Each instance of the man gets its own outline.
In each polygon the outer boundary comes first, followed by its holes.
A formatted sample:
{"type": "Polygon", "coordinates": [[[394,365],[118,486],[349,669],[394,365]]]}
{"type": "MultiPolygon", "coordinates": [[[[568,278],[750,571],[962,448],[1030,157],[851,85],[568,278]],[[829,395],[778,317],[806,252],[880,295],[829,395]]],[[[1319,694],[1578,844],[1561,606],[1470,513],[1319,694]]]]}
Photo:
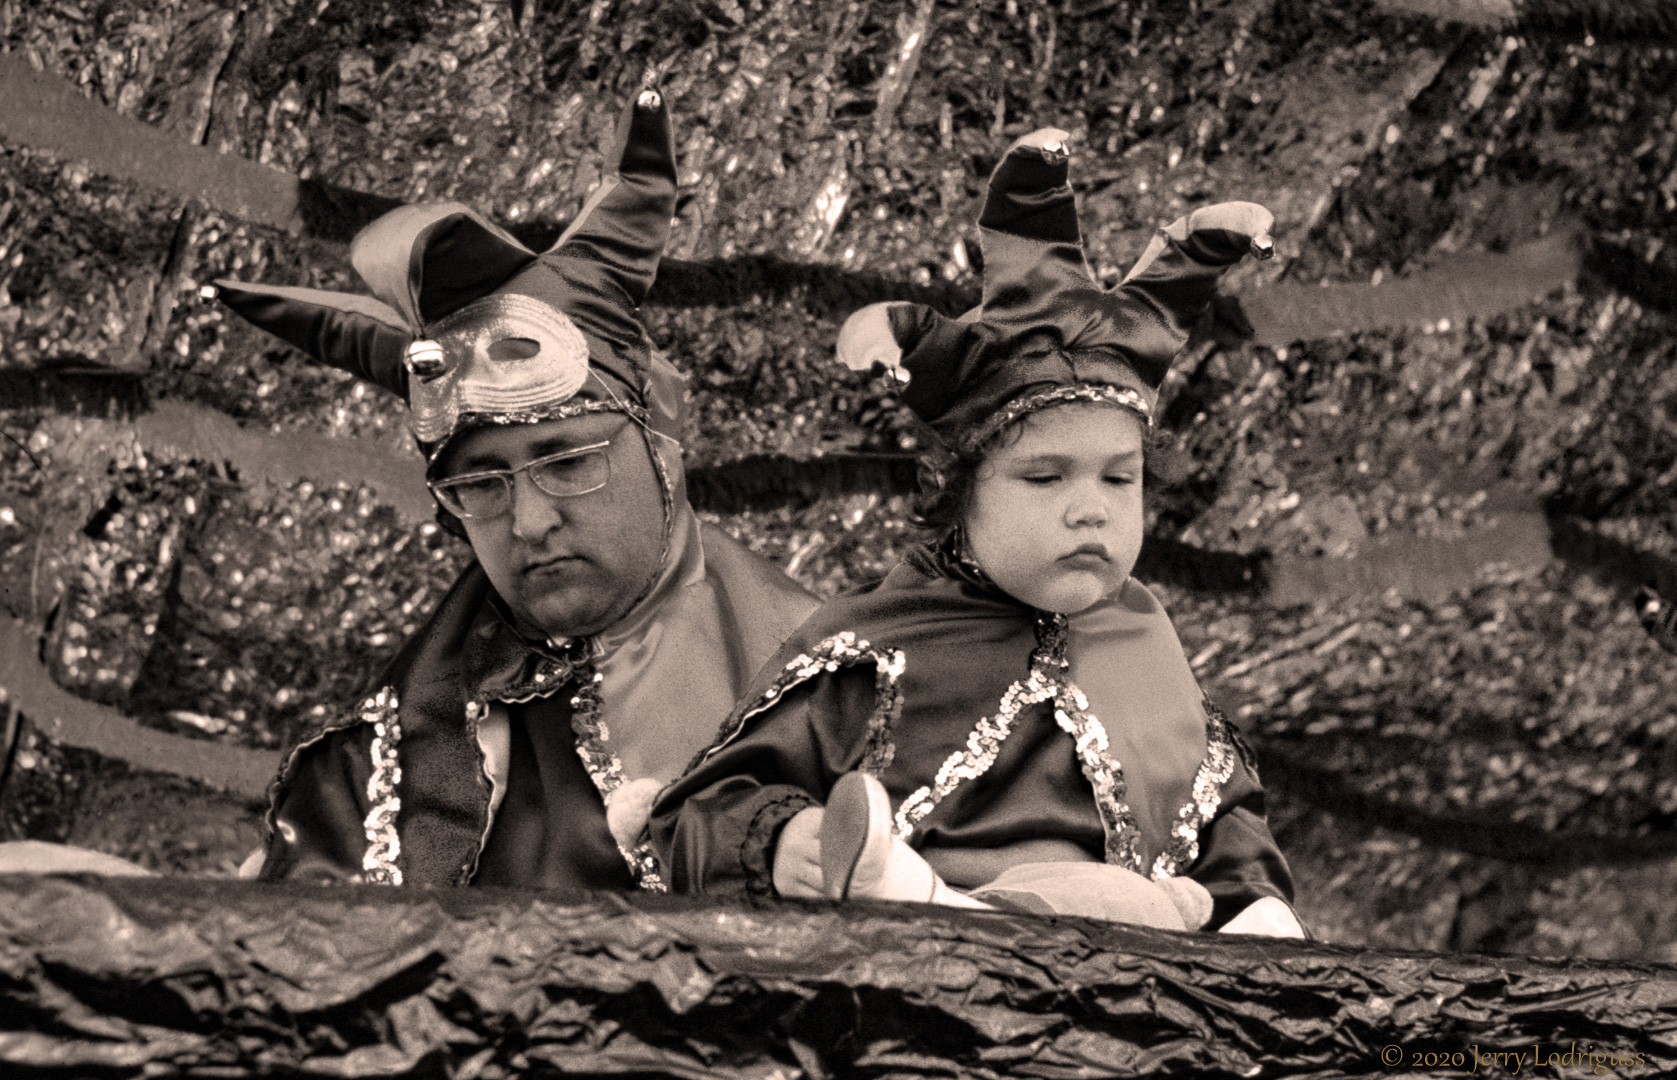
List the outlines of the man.
{"type": "Polygon", "coordinates": [[[356,237],[351,261],[378,298],[219,281],[217,295],[237,313],[318,358],[405,396],[444,527],[468,540],[477,558],[394,662],[378,690],[350,712],[304,735],[287,754],[273,788],[261,877],[400,883],[664,888],[644,834],[650,799],[709,746],[749,677],[816,605],[803,589],[716,530],[701,527],[686,499],[681,458],[682,380],[673,367],[655,354],[636,312],[654,278],[675,208],[675,166],[668,117],[658,92],[648,90],[630,106],[619,134],[619,164],[552,248],[540,256],[459,204],[399,208],[356,237]]]}

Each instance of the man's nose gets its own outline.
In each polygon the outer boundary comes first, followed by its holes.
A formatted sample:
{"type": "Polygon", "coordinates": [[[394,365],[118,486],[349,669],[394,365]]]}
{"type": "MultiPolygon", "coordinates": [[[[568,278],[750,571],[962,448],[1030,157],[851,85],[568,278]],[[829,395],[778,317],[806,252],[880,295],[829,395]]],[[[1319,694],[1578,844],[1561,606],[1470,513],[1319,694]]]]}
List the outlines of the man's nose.
{"type": "Polygon", "coordinates": [[[518,539],[531,544],[540,544],[552,530],[563,524],[564,519],[557,499],[539,489],[525,472],[513,476],[510,513],[513,519],[513,533],[518,539]]]}

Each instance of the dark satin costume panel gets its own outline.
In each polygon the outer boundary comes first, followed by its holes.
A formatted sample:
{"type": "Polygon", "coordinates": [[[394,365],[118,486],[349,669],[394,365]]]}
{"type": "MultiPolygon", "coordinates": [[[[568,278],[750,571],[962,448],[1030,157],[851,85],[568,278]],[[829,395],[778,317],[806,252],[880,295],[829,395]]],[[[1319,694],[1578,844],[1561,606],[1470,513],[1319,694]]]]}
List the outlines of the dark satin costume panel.
{"type": "MultiPolygon", "coordinates": [[[[385,679],[401,703],[399,861],[407,884],[526,885],[554,889],[633,888],[635,879],[608,829],[603,799],[578,754],[570,701],[577,688],[568,657],[512,631],[481,568],[474,565],[464,573],[432,616],[393,663],[385,679]],[[466,705],[483,700],[503,702],[510,723],[506,791],[494,816],[484,758],[466,705]]],[[[355,879],[362,871],[374,731],[353,713],[307,736],[289,753],[272,793],[271,827],[263,879],[355,879]]],[[[704,528],[705,575],[723,599],[727,670],[719,676],[736,698],[754,672],[816,603],[800,586],[717,530],[704,528]]],[[[670,710],[699,707],[692,701],[670,701],[670,710]]],[[[728,707],[720,704],[714,714],[719,723],[728,707]]]]}

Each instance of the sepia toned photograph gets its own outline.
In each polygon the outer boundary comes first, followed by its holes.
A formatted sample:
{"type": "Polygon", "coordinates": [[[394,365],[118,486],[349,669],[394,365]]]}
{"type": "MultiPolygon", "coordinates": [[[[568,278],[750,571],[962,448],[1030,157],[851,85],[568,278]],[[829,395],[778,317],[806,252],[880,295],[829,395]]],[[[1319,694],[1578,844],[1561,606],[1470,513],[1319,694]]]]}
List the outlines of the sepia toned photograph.
{"type": "Polygon", "coordinates": [[[0,0],[0,1076],[53,1078],[1042,1077],[1648,1076],[1677,1070],[1677,4],[1641,0],[0,0]]]}

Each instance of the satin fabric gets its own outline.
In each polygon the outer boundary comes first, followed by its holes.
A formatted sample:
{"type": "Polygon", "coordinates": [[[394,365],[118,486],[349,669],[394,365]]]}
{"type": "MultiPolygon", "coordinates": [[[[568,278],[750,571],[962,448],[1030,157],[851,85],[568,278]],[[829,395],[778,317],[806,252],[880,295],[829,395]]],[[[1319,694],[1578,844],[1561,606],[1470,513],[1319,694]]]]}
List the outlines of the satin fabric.
{"type": "MultiPolygon", "coordinates": [[[[772,848],[780,827],[804,807],[819,805],[838,777],[862,764],[876,698],[873,662],[821,672],[787,690],[774,706],[749,717],[788,663],[840,631],[905,654],[902,714],[892,731],[895,759],[880,775],[895,805],[932,779],[950,754],[964,747],[979,718],[996,715],[1004,690],[1027,674],[1036,613],[989,586],[966,578],[941,552],[919,549],[880,582],[832,600],[792,636],[754,683],[729,721],[733,733],[698,766],[663,793],[652,811],[652,841],[675,892],[772,894],[772,848]]],[[[1131,582],[1113,599],[1075,620],[1071,637],[1072,674],[1111,739],[1111,754],[1122,764],[1147,866],[1164,849],[1206,749],[1206,720],[1199,693],[1168,618],[1144,586],[1131,582]]],[[[1009,865],[1037,861],[1103,861],[1105,834],[1092,791],[1075,757],[1073,738],[1057,726],[1049,702],[1024,708],[988,771],[955,787],[918,825],[910,841],[953,885],[980,885],[1009,865]]],[[[1200,831],[1201,855],[1187,872],[1213,893],[1218,924],[1261,895],[1291,899],[1291,875],[1264,822],[1262,788],[1244,758],[1224,786],[1218,814],[1200,831]]]]}
{"type": "Polygon", "coordinates": [[[1110,742],[1109,755],[1120,763],[1133,793],[1146,793],[1146,797],[1131,797],[1130,804],[1142,827],[1146,866],[1159,854],[1175,822],[1176,810],[1191,798],[1191,781],[1207,750],[1203,697],[1169,617],[1151,591],[1131,577],[1114,597],[1071,618],[1068,645],[1071,681],[1086,693],[1092,714],[1102,719],[1110,742]]]}
{"type": "Polygon", "coordinates": [[[902,399],[950,447],[1009,402],[1026,394],[1086,382],[1109,382],[1137,389],[1151,406],[1170,366],[1213,296],[1222,274],[1245,256],[1248,238],[1215,230],[1186,234],[1184,221],[1158,232],[1134,270],[1115,288],[1107,291],[1092,275],[1085,259],[1066,153],[1044,150],[1045,137],[1065,134],[1045,129],[1015,141],[993,171],[978,224],[984,262],[981,305],[955,320],[919,303],[894,302],[886,309],[892,334],[910,378],[902,399]]]}
{"type": "MultiPolygon", "coordinates": [[[[526,640],[513,629],[480,567],[470,567],[393,664],[385,681],[400,697],[399,863],[408,884],[502,883],[567,888],[626,888],[631,880],[606,824],[603,800],[578,759],[570,726],[571,668],[579,650],[588,650],[604,676],[600,693],[608,732],[659,727],[636,738],[677,742],[705,745],[764,659],[816,605],[815,599],[770,564],[745,550],[720,531],[701,526],[684,501],[679,502],[667,567],[625,621],[598,642],[557,643],[526,640]],[[465,706],[483,699],[505,702],[514,728],[503,805],[491,821],[489,777],[465,706]],[[484,873],[477,873],[486,842],[495,850],[484,873]]],[[[265,878],[355,878],[361,871],[373,731],[352,713],[301,739],[273,789],[265,878]]]]}
{"type": "Polygon", "coordinates": [[[733,565],[741,551],[735,544],[701,544],[699,521],[687,504],[679,444],[650,435],[647,440],[662,459],[662,473],[672,483],[671,500],[677,509],[670,524],[664,568],[648,592],[625,618],[593,638],[593,661],[601,676],[605,717],[630,780],[648,776],[663,782],[672,781],[697,753],[711,743],[749,679],[773,650],[815,608],[815,600],[788,579],[780,611],[758,611],[742,606],[727,587],[745,568],[733,565]],[[722,573],[710,570],[717,560],[722,573]]]}

